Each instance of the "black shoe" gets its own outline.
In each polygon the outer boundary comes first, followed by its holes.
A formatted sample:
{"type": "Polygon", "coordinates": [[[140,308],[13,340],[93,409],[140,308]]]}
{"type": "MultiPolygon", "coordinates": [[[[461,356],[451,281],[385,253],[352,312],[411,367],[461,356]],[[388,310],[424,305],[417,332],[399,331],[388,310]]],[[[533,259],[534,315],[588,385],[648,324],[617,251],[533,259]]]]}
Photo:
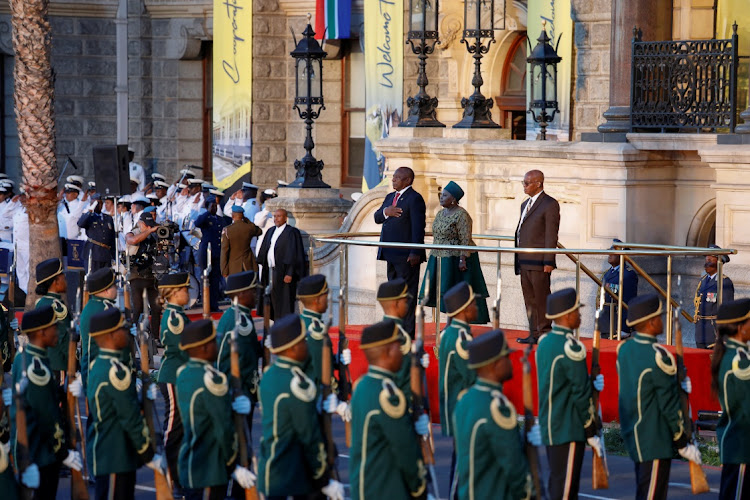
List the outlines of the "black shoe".
{"type": "Polygon", "coordinates": [[[531,335],[528,336],[523,338],[518,338],[515,340],[519,343],[526,344],[535,344],[537,343],[537,339],[531,335]]]}

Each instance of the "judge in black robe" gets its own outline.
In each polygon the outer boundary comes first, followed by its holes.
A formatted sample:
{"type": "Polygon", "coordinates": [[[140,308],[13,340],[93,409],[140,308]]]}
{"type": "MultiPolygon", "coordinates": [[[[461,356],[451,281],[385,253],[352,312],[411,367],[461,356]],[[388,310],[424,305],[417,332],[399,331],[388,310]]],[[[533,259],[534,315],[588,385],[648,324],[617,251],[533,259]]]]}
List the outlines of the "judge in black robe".
{"type": "MultiPolygon", "coordinates": [[[[263,266],[261,281],[264,287],[267,286],[270,272],[273,271],[271,298],[271,319],[276,320],[286,315],[296,312],[295,304],[297,283],[303,277],[307,276],[307,268],[306,255],[300,231],[296,228],[287,224],[287,210],[279,209],[273,213],[274,227],[270,228],[264,237],[258,256],[258,264],[263,266]],[[282,231],[275,242],[274,237],[275,231],[282,231]],[[274,259],[274,266],[271,267],[271,254],[274,259]]],[[[258,313],[262,314],[263,301],[259,301],[258,313]]]]}

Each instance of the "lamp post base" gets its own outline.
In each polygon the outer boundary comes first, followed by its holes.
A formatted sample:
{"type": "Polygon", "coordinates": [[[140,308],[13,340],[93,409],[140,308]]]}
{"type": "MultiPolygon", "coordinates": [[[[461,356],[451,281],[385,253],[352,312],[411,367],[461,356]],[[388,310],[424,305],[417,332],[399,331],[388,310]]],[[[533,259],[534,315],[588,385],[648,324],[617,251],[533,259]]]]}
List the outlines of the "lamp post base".
{"type": "Polygon", "coordinates": [[[437,120],[436,115],[436,110],[438,106],[438,98],[425,95],[418,95],[407,99],[407,105],[409,112],[407,119],[399,124],[400,127],[445,127],[445,125],[437,120]]]}
{"type": "Polygon", "coordinates": [[[295,160],[294,166],[297,171],[296,179],[287,186],[291,188],[330,188],[331,186],[322,181],[322,172],[325,163],[321,160],[317,160],[308,153],[302,160],[295,160]]]}
{"type": "Polygon", "coordinates": [[[452,127],[455,128],[502,128],[500,124],[495,123],[492,119],[490,111],[494,104],[493,98],[488,99],[480,94],[475,94],[468,98],[462,98],[461,104],[464,109],[463,119],[452,127]]]}

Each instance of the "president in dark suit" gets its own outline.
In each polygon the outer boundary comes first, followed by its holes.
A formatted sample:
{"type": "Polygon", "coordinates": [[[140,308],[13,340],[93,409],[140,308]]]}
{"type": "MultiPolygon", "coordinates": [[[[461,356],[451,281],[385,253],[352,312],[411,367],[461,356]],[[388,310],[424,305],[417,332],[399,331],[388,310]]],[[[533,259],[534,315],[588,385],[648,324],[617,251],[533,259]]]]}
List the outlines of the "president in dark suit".
{"type": "MultiPolygon", "coordinates": [[[[271,302],[271,317],[274,321],[287,315],[295,312],[296,289],[298,281],[307,275],[307,268],[306,255],[300,231],[296,228],[287,224],[288,213],[283,209],[278,209],[273,214],[274,226],[269,229],[264,238],[258,256],[258,263],[263,266],[261,281],[264,287],[268,284],[270,278],[272,279],[271,302]]],[[[262,314],[262,302],[259,301],[258,312],[262,314]]]]}
{"type": "MultiPolygon", "coordinates": [[[[521,213],[515,236],[515,246],[522,248],[557,248],[560,217],[559,202],[544,192],[544,174],[538,170],[533,170],[526,173],[523,181],[524,193],[530,197],[521,204],[521,213]]],[[[546,318],[546,302],[550,292],[551,271],[556,268],[556,254],[515,254],[515,274],[521,276],[521,285],[526,309],[529,315],[529,337],[517,340],[522,343],[535,343],[541,335],[551,330],[551,320],[546,318]]]]}
{"type": "MultiPolygon", "coordinates": [[[[394,191],[387,195],[382,205],[374,214],[375,223],[383,225],[380,241],[385,242],[424,244],[426,209],[423,197],[411,187],[415,177],[413,170],[407,167],[400,167],[393,173],[392,184],[394,191]]],[[[409,295],[408,312],[403,321],[403,328],[413,337],[415,332],[415,312],[418,288],[420,264],[426,261],[426,255],[424,249],[379,248],[377,259],[387,261],[387,276],[389,281],[399,278],[404,279],[407,283],[409,295]]]]}

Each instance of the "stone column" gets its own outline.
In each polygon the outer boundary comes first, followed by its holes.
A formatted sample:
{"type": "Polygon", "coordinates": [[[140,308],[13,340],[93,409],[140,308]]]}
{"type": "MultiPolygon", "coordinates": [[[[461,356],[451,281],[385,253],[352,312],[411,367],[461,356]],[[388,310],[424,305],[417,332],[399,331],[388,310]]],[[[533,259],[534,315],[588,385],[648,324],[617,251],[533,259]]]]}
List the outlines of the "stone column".
{"type": "Polygon", "coordinates": [[[672,39],[672,15],[673,9],[672,0],[612,0],[611,46],[610,51],[610,90],[609,97],[610,107],[603,115],[607,122],[600,125],[597,130],[602,133],[618,133],[623,134],[629,132],[630,110],[630,98],[632,47],[633,31],[635,27],[641,30],[643,41],[664,41],[672,39]]]}

